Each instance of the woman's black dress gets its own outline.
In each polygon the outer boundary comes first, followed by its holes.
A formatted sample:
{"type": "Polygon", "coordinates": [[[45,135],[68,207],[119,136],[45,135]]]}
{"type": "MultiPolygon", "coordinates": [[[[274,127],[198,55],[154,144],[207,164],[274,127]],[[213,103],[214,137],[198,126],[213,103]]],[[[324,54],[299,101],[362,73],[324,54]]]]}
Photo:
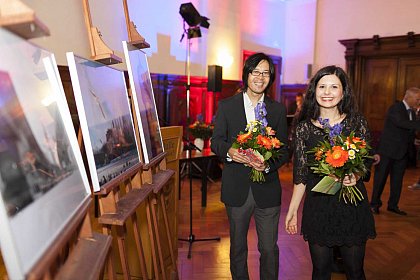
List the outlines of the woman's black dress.
{"type": "MultiPolygon", "coordinates": [[[[305,240],[318,245],[331,247],[345,245],[349,246],[356,245],[360,245],[366,242],[368,238],[374,239],[376,235],[374,219],[369,207],[367,191],[364,185],[363,180],[359,180],[356,185],[363,195],[365,199],[356,206],[352,204],[346,204],[343,199],[339,199],[339,191],[334,195],[329,195],[311,191],[312,188],[322,179],[323,175],[315,174],[308,168],[308,162],[314,161],[313,154],[307,154],[308,151],[316,146],[327,135],[324,130],[316,126],[310,121],[302,121],[297,125],[295,137],[294,176],[294,184],[302,183],[306,185],[306,192],[303,212],[301,232],[305,240]]],[[[362,115],[357,115],[351,118],[347,116],[342,122],[343,129],[342,132],[347,136],[351,131],[355,131],[355,136],[365,139],[369,143],[370,139],[370,135],[366,119],[362,115]]]]}

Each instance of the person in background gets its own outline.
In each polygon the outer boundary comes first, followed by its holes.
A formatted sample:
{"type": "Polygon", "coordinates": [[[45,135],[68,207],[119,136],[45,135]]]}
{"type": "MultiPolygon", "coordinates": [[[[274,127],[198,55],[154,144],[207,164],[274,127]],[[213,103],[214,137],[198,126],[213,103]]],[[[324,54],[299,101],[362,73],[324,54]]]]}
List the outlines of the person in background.
{"type": "Polygon", "coordinates": [[[295,101],[288,106],[288,115],[292,115],[296,116],[299,113],[303,103],[303,97],[304,99],[303,93],[299,92],[295,95],[295,101]]]}
{"type": "MultiPolygon", "coordinates": [[[[419,161],[420,159],[420,131],[417,131],[416,134],[415,145],[417,148],[416,161],[419,161]]],[[[408,186],[409,189],[418,190],[420,190],[420,176],[418,180],[418,181],[408,186]]],[[[416,119],[419,120],[420,120],[420,106],[418,106],[416,112],[416,119]]]]}
{"type": "Polygon", "coordinates": [[[379,164],[375,167],[374,182],[371,200],[371,211],[375,214],[379,214],[379,209],[382,205],[381,196],[389,174],[390,174],[390,194],[387,207],[387,210],[399,215],[408,215],[405,211],[401,210],[398,205],[401,193],[403,179],[408,159],[409,147],[414,143],[415,135],[415,130],[420,130],[420,120],[416,120],[413,109],[416,109],[420,103],[420,88],[413,87],[406,90],[403,101],[397,102],[390,107],[386,116],[384,128],[381,135],[377,152],[380,156],[381,160],[379,164]]]}
{"type": "MultiPolygon", "coordinates": [[[[296,234],[298,229],[298,210],[304,195],[305,199],[303,210],[301,232],[304,239],[308,242],[313,267],[312,280],[330,279],[333,267],[333,257],[334,247],[339,249],[343,262],[347,279],[365,279],[364,268],[363,270],[366,243],[368,239],[376,238],[375,222],[368,203],[366,189],[362,180],[358,174],[349,174],[344,177],[343,184],[347,186],[355,186],[363,195],[364,199],[356,205],[347,204],[343,199],[339,199],[340,194],[339,190],[335,195],[326,194],[310,191],[324,176],[314,173],[307,164],[315,160],[314,154],[308,152],[319,144],[328,134],[323,128],[319,118],[328,119],[330,125],[341,124],[343,135],[348,135],[353,131],[355,136],[370,142],[370,134],[367,121],[357,110],[354,101],[354,96],[347,76],[342,68],[331,65],[321,69],[314,75],[309,84],[301,111],[299,116],[295,134],[295,152],[293,172],[294,190],[285,221],[285,230],[290,234],[296,234]]],[[[372,162],[366,162],[368,170],[372,162]]]]}
{"type": "Polygon", "coordinates": [[[304,97],[304,93],[298,92],[295,97],[295,102],[291,105],[292,109],[289,114],[291,113],[293,114],[293,118],[290,124],[289,133],[289,138],[288,136],[289,142],[289,162],[291,162],[293,158],[294,142],[293,136],[295,131],[296,126],[298,117],[302,107],[304,97]]]}
{"type": "Polygon", "coordinates": [[[267,90],[273,82],[275,77],[275,70],[272,60],[266,55],[262,53],[257,53],[250,56],[245,62],[242,74],[243,85],[240,93],[219,102],[211,144],[212,151],[221,158],[224,164],[221,187],[221,200],[225,205],[230,227],[230,271],[233,279],[249,279],[247,260],[248,252],[247,236],[251,217],[254,217],[257,231],[258,243],[258,249],[260,253],[260,279],[277,280],[279,271],[278,225],[279,221],[281,198],[282,191],[277,170],[282,165],[287,162],[288,156],[287,145],[282,146],[282,156],[269,164],[251,161],[249,157],[239,153],[238,149],[232,148],[232,144],[240,132],[245,130],[247,123],[256,120],[254,108],[265,106],[267,124],[275,130],[275,136],[283,143],[287,143],[287,132],[286,109],[284,105],[273,100],[267,96],[267,90]],[[265,172],[265,183],[254,183],[249,176],[251,168],[265,172]]]}

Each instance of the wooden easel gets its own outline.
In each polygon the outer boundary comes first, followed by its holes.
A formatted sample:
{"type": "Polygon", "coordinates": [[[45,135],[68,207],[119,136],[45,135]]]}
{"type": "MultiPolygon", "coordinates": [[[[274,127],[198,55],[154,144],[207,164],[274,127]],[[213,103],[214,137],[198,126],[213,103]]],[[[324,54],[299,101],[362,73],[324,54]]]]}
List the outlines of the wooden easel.
{"type": "Polygon", "coordinates": [[[82,0],[83,2],[84,13],[85,23],[87,28],[91,51],[91,59],[104,64],[109,65],[120,63],[123,62],[121,58],[114,54],[114,51],[109,48],[104,42],[101,37],[102,36],[98,29],[92,25],[91,15],[88,0],[82,0]]]}
{"type": "Polygon", "coordinates": [[[59,236],[50,246],[46,252],[34,266],[34,268],[28,275],[27,279],[31,280],[42,279],[69,279],[97,279],[102,278],[105,262],[107,262],[108,274],[108,279],[116,279],[115,273],[113,266],[111,251],[112,237],[98,233],[92,231],[88,210],[90,205],[91,199],[87,199],[59,236]]]}
{"type": "MultiPolygon", "coordinates": [[[[116,279],[111,256],[111,251],[112,237],[93,232],[89,214],[89,207],[92,200],[90,197],[86,197],[65,226],[65,227],[49,245],[45,252],[32,267],[25,277],[27,279],[93,279],[102,278],[104,271],[105,262],[107,263],[108,279],[116,279]]],[[[49,30],[35,15],[34,11],[29,8],[18,0],[0,0],[0,26],[5,28],[24,39],[28,39],[42,36],[49,35],[49,30]]]]}
{"type": "Polygon", "coordinates": [[[25,39],[30,39],[50,35],[49,30],[36,16],[34,11],[18,0],[0,0],[0,26],[7,29],[13,33],[25,39]]]}
{"type": "MultiPolygon", "coordinates": [[[[164,187],[167,186],[171,178],[174,177],[175,171],[166,168],[166,153],[164,152],[154,158],[147,164],[143,166],[142,178],[143,186],[150,186],[153,190],[153,195],[149,198],[153,224],[153,229],[150,233],[151,236],[155,236],[156,240],[151,240],[152,244],[151,248],[152,250],[153,263],[156,279],[160,279],[160,272],[163,280],[168,279],[167,272],[169,269],[170,279],[178,279],[177,264],[177,256],[172,242],[173,236],[170,230],[169,222],[166,209],[165,198],[163,194],[164,187]],[[168,249],[170,256],[170,263],[169,267],[165,267],[165,263],[162,239],[160,235],[158,211],[162,214],[163,218],[164,230],[168,244],[168,249]],[[158,261],[156,258],[156,252],[157,253],[158,261]],[[157,263],[157,262],[159,262],[159,268],[157,263]]],[[[140,150],[141,150],[140,135],[137,116],[134,109],[135,108],[134,99],[130,88],[128,89],[128,93],[131,104],[132,112],[136,134],[137,134],[137,143],[140,150]]],[[[143,152],[140,153],[142,162],[144,162],[143,152]]]]}
{"type": "Polygon", "coordinates": [[[150,199],[153,222],[153,228],[156,239],[157,252],[159,259],[160,268],[163,280],[169,279],[166,273],[167,269],[165,265],[164,254],[162,243],[162,239],[160,236],[158,210],[162,213],[164,226],[165,236],[168,243],[168,248],[170,255],[170,279],[178,279],[177,264],[172,241],[172,232],[171,234],[166,208],[165,198],[163,194],[163,189],[174,175],[175,171],[170,169],[166,169],[166,158],[165,160],[166,153],[162,153],[151,161],[149,164],[144,166],[142,176],[147,185],[152,186],[154,195],[150,199]]]}
{"type": "Polygon", "coordinates": [[[168,216],[172,217],[169,227],[171,229],[172,237],[173,250],[173,254],[177,259],[178,253],[178,249],[176,245],[178,241],[178,220],[177,218],[179,214],[178,210],[179,194],[179,173],[180,163],[179,163],[183,148],[183,144],[182,140],[183,130],[182,126],[171,126],[167,127],[161,127],[161,133],[165,151],[166,155],[165,159],[166,161],[166,167],[175,171],[175,173],[173,177],[163,191],[164,196],[173,203],[168,205],[168,216]]]}
{"type": "MultiPolygon", "coordinates": [[[[154,275],[153,279],[167,279],[165,269],[155,207],[157,196],[164,205],[163,197],[158,195],[166,183],[174,174],[174,170],[163,170],[148,177],[150,173],[144,170],[145,168],[149,169],[157,163],[161,163],[165,156],[163,152],[154,162],[146,166],[138,164],[127,171],[116,179],[102,186],[101,191],[94,193],[99,197],[100,213],[98,220],[101,225],[104,233],[111,236],[114,228],[115,229],[121,266],[124,279],[131,279],[129,260],[126,241],[127,235],[127,222],[131,221],[133,233],[142,279],[148,279],[144,250],[139,230],[140,224],[138,223],[137,210],[141,204],[145,204],[146,208],[148,234],[150,239],[154,275]],[[147,180],[151,179],[153,183],[138,183],[135,177],[140,174],[147,180]]],[[[166,233],[172,249],[171,236],[167,229],[166,233]]],[[[166,228],[169,229],[166,213],[164,213],[166,228]]],[[[176,263],[174,256],[172,252],[171,257],[172,263],[176,263]]]]}
{"type": "MultiPolygon", "coordinates": [[[[151,225],[149,198],[153,190],[151,186],[141,186],[141,184],[133,184],[134,179],[142,170],[142,164],[137,164],[116,179],[111,181],[103,186],[100,192],[94,193],[99,197],[100,215],[98,220],[102,227],[104,233],[110,236],[112,235],[112,229],[115,228],[120,260],[124,279],[131,279],[125,240],[127,236],[127,230],[126,225],[129,220],[132,223],[133,235],[135,241],[141,273],[143,279],[148,279],[144,253],[143,246],[140,235],[137,215],[136,211],[141,204],[145,204],[146,206],[149,234],[152,230],[151,225]]],[[[153,243],[154,236],[152,234],[149,237],[153,243]]]]}
{"type": "MultiPolygon", "coordinates": [[[[93,193],[98,200],[99,206],[99,214],[98,221],[102,228],[103,233],[110,237],[114,236],[117,244],[121,269],[123,275],[123,279],[131,279],[130,262],[131,262],[127,240],[133,237],[136,250],[135,262],[132,267],[140,267],[141,279],[150,279],[147,268],[145,252],[147,252],[142,241],[142,235],[140,229],[146,224],[139,222],[138,213],[140,206],[145,206],[146,217],[147,222],[148,240],[144,240],[145,242],[150,241],[152,254],[152,260],[156,278],[159,279],[159,273],[156,249],[154,245],[156,243],[154,232],[152,226],[152,218],[150,202],[154,189],[155,185],[151,184],[142,184],[142,180],[143,164],[138,163],[122,174],[105,184],[101,186],[100,191],[93,193]]],[[[78,143],[82,150],[84,150],[82,129],[78,129],[78,143]]]]}
{"type": "Polygon", "coordinates": [[[145,38],[141,36],[138,32],[134,23],[130,20],[128,8],[127,0],[123,0],[124,11],[126,20],[127,31],[128,35],[128,42],[140,49],[146,48],[150,48],[150,44],[146,42],[145,38]]]}

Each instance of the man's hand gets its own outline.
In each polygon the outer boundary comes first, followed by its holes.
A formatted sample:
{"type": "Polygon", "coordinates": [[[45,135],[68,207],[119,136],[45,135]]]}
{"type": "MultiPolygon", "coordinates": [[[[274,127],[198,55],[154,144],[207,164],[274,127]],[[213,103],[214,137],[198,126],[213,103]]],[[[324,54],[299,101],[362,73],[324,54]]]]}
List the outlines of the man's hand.
{"type": "Polygon", "coordinates": [[[265,170],[267,166],[266,165],[263,161],[262,163],[259,161],[251,161],[248,165],[258,171],[262,171],[261,172],[265,170]]]}
{"type": "Polygon", "coordinates": [[[236,162],[245,164],[249,165],[250,164],[250,160],[247,156],[240,153],[239,153],[238,149],[233,148],[231,147],[228,151],[228,153],[231,159],[236,162]]]}

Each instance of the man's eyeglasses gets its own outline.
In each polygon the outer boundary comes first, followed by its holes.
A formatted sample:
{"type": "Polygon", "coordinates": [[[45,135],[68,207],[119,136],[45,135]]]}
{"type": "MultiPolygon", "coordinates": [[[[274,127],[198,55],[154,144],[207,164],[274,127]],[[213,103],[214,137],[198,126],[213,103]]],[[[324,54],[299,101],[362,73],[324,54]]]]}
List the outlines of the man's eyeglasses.
{"type": "Polygon", "coordinates": [[[270,77],[270,72],[268,71],[261,72],[257,70],[253,70],[251,73],[251,75],[256,77],[260,76],[265,77],[270,77]]]}

